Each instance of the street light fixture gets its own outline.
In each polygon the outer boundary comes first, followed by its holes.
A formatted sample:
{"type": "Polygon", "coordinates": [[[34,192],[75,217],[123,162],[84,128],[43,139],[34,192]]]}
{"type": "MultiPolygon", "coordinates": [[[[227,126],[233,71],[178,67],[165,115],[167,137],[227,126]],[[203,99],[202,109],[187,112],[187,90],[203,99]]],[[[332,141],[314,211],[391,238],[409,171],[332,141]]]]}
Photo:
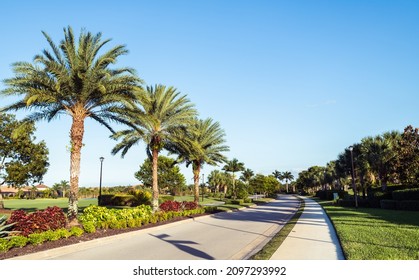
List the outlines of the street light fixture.
{"type": "Polygon", "coordinates": [[[204,200],[204,189],[205,185],[204,180],[204,174],[202,174],[202,203],[204,200]]]}
{"type": "Polygon", "coordinates": [[[102,188],[102,169],[104,158],[105,157],[101,157],[99,158],[100,160],[101,165],[100,170],[100,181],[99,190],[98,205],[101,206],[101,202],[102,188]]]}
{"type": "Polygon", "coordinates": [[[354,191],[355,201],[355,207],[358,208],[357,190],[356,188],[355,179],[354,167],[353,152],[353,146],[349,146],[349,148],[351,155],[351,160],[352,170],[351,174],[352,176],[352,187],[354,191]]]}

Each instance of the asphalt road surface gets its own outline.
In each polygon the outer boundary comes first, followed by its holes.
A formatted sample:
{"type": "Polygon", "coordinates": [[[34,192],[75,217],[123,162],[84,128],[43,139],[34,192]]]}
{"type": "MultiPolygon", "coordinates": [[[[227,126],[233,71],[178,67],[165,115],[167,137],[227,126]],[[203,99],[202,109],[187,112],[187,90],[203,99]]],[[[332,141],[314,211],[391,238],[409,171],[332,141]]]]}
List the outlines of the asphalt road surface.
{"type": "Polygon", "coordinates": [[[225,212],[212,215],[143,230],[127,233],[104,239],[91,241],[62,248],[54,253],[45,253],[36,257],[38,259],[76,260],[193,260],[197,259],[212,260],[235,260],[246,259],[261,249],[282,227],[292,216],[299,204],[298,199],[292,196],[282,195],[277,199],[267,204],[234,212],[225,212]]]}

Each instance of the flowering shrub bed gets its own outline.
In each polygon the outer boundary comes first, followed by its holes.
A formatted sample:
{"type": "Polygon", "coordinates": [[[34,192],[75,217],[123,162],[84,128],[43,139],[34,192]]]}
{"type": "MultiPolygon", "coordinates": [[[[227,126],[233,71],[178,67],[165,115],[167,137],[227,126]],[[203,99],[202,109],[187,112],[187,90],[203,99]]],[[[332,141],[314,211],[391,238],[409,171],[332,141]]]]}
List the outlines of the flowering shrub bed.
{"type": "Polygon", "coordinates": [[[160,205],[160,210],[165,211],[163,212],[173,211],[177,212],[187,210],[194,210],[198,208],[198,204],[195,202],[181,201],[183,202],[175,201],[166,201],[160,205]]]}
{"type": "Polygon", "coordinates": [[[21,210],[14,211],[7,223],[16,222],[19,232],[17,236],[12,236],[8,239],[0,238],[0,252],[4,252],[14,247],[23,247],[28,244],[37,245],[62,238],[67,238],[71,236],[80,236],[86,233],[92,233],[99,229],[105,229],[109,228],[116,229],[131,228],[140,227],[146,224],[168,221],[177,217],[188,216],[205,213],[205,208],[199,207],[197,203],[191,202],[183,202],[167,201],[161,205],[161,211],[153,213],[151,207],[147,205],[141,205],[135,208],[119,209],[109,209],[105,207],[97,206],[92,205],[84,209],[83,213],[78,219],[83,228],[77,227],[73,227],[69,229],[64,228],[66,224],[66,219],[64,214],[60,208],[56,207],[52,207],[42,211],[38,211],[31,214],[27,214],[21,210]]]}
{"type": "Polygon", "coordinates": [[[66,216],[61,208],[55,206],[53,207],[49,207],[44,210],[40,210],[29,214],[22,210],[17,210],[12,212],[11,216],[8,221],[9,224],[16,223],[12,226],[14,231],[18,231],[20,235],[27,237],[33,233],[38,233],[49,230],[56,230],[65,227],[67,222],[66,216]]]}

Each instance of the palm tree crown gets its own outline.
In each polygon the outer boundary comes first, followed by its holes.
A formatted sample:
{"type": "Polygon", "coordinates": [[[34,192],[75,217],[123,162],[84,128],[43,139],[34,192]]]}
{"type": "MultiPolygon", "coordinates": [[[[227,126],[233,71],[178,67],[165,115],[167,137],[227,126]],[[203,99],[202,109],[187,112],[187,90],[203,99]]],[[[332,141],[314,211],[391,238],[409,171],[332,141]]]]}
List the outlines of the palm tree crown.
{"type": "Polygon", "coordinates": [[[47,33],[43,32],[51,50],[43,50],[41,54],[35,56],[33,63],[19,62],[13,64],[14,78],[3,80],[8,88],[2,91],[2,95],[24,95],[21,100],[2,109],[4,111],[27,109],[35,110],[24,119],[32,121],[44,120],[51,121],[61,114],[71,115],[72,121],[70,135],[71,147],[69,217],[70,221],[77,221],[78,184],[80,169],[80,155],[84,131],[84,119],[92,118],[112,131],[109,121],[122,121],[115,111],[122,106],[132,106],[136,99],[135,92],[139,89],[142,82],[131,68],[110,69],[111,65],[116,63],[118,57],[128,53],[124,45],[118,45],[101,54],[102,49],[111,39],[103,40],[100,32],[95,35],[89,32],[82,31],[77,42],[74,36],[72,28],[68,27],[64,31],[64,38],[59,45],[55,44],[47,33]]]}
{"type": "Polygon", "coordinates": [[[187,166],[192,165],[194,177],[194,199],[197,203],[199,199],[199,182],[200,170],[205,163],[211,165],[216,165],[219,163],[225,162],[228,160],[222,153],[229,151],[229,147],[225,145],[225,134],[218,122],[214,122],[210,117],[204,120],[196,119],[190,128],[185,141],[174,143],[171,148],[170,151],[179,155],[178,161],[185,161],[187,166]]]}
{"type": "Polygon", "coordinates": [[[161,150],[169,147],[185,138],[187,127],[192,124],[197,113],[193,105],[185,95],[181,96],[177,89],[160,85],[154,87],[148,86],[144,95],[139,96],[139,101],[140,105],[131,110],[125,110],[121,116],[126,122],[131,123],[131,128],[117,132],[112,137],[117,140],[122,139],[112,150],[113,155],[119,152],[124,156],[131,147],[141,141],[146,142],[146,150],[147,154],[152,161],[153,173],[153,209],[157,211],[158,207],[157,163],[158,155],[161,150]]]}
{"type": "MultiPolygon", "coordinates": [[[[238,161],[238,159],[234,158],[232,160],[228,161],[226,165],[223,168],[224,171],[233,173],[232,174],[233,186],[233,192],[235,192],[235,173],[238,172],[243,171],[245,168],[244,163],[238,161]]],[[[235,193],[234,196],[236,196],[235,193]]]]}

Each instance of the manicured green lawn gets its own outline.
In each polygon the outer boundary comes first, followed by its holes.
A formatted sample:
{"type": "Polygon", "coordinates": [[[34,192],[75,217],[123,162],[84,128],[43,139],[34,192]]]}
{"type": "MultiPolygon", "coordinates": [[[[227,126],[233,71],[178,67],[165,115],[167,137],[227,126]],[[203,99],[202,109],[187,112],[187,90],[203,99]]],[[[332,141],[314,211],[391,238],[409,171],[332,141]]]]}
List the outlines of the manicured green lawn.
{"type": "MultiPolygon", "coordinates": [[[[44,209],[50,206],[57,206],[66,210],[68,207],[68,198],[59,198],[57,199],[35,199],[31,200],[23,199],[10,199],[4,200],[4,204],[5,208],[13,210],[19,209],[23,209],[29,211],[34,211],[44,209]]],[[[79,199],[78,207],[82,209],[92,204],[97,205],[97,198],[89,198],[87,199],[79,199]]]]}
{"type": "MultiPolygon", "coordinates": [[[[6,209],[16,210],[17,209],[23,209],[30,212],[47,208],[49,206],[57,206],[61,208],[66,212],[68,207],[68,198],[48,199],[42,199],[38,198],[33,200],[20,199],[16,199],[4,200],[4,204],[6,209]]],[[[86,207],[92,204],[97,205],[97,198],[89,198],[87,199],[79,199],[79,210],[82,211],[86,207]]],[[[245,206],[249,206],[252,204],[235,205],[229,204],[225,204],[219,207],[218,205],[218,210],[224,211],[231,210],[244,207],[245,206]]],[[[219,203],[220,201],[213,198],[209,198],[205,197],[203,202],[200,198],[199,204],[205,205],[209,205],[213,203],[219,203]]],[[[181,201],[193,201],[195,197],[191,196],[176,196],[174,200],[181,201]]]]}
{"type": "Polygon", "coordinates": [[[411,211],[401,211],[367,208],[347,208],[335,206],[330,202],[319,201],[331,219],[335,227],[343,248],[346,258],[350,260],[419,260],[419,212],[411,211]]]}

